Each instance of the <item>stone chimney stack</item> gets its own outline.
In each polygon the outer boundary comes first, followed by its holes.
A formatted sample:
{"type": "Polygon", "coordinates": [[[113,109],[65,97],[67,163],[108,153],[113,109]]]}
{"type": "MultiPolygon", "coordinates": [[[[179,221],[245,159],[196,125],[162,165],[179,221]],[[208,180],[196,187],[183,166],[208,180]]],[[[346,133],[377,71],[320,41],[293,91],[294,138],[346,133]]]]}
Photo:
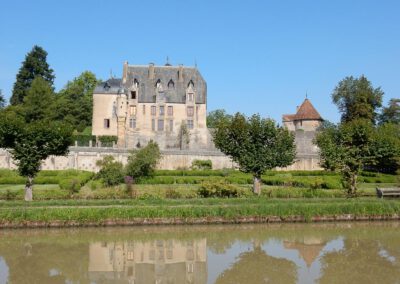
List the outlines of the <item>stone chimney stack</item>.
{"type": "Polygon", "coordinates": [[[183,76],[183,65],[181,64],[179,64],[178,79],[179,82],[183,82],[184,81],[183,76]]]}
{"type": "Polygon", "coordinates": [[[155,75],[154,68],[154,63],[150,63],[149,66],[149,79],[154,79],[155,75]]]}
{"type": "Polygon", "coordinates": [[[127,80],[128,66],[128,61],[125,61],[123,65],[123,71],[122,80],[123,84],[125,84],[127,80]]]}

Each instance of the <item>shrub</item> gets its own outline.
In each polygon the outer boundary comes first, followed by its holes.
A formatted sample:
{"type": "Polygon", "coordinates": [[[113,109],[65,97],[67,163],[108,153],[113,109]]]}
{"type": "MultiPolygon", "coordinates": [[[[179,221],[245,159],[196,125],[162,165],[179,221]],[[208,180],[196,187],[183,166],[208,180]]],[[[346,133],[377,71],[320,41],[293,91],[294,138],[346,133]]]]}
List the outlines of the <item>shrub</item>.
{"type": "Polygon", "coordinates": [[[165,192],[165,197],[171,199],[178,199],[182,197],[182,195],[178,191],[174,189],[168,188],[165,192]]]}
{"type": "Polygon", "coordinates": [[[81,185],[78,179],[67,179],[59,182],[59,185],[61,189],[66,190],[70,193],[71,196],[75,193],[79,192],[80,188],[81,190],[81,185]]]}
{"type": "Polygon", "coordinates": [[[132,151],[128,159],[128,163],[126,167],[126,174],[132,177],[136,180],[145,177],[150,177],[154,176],[155,168],[157,164],[161,157],[161,154],[157,143],[150,141],[147,146],[139,150],[132,151]]]}
{"type": "Polygon", "coordinates": [[[197,170],[211,170],[212,168],[212,161],[210,160],[194,160],[192,163],[192,169],[197,170]]]}
{"type": "Polygon", "coordinates": [[[104,185],[109,186],[117,185],[123,182],[124,178],[124,175],[123,164],[119,162],[115,161],[113,156],[106,156],[101,160],[97,161],[96,165],[100,167],[100,171],[97,173],[96,178],[98,179],[102,179],[104,185]]]}
{"type": "Polygon", "coordinates": [[[225,181],[206,181],[201,184],[201,185],[197,192],[199,196],[204,198],[215,197],[240,197],[245,195],[245,192],[243,188],[230,184],[225,181]]]}
{"type": "Polygon", "coordinates": [[[98,140],[101,142],[101,146],[104,147],[111,147],[113,146],[113,142],[117,144],[118,138],[117,136],[109,136],[105,135],[103,136],[98,136],[98,140]]]}

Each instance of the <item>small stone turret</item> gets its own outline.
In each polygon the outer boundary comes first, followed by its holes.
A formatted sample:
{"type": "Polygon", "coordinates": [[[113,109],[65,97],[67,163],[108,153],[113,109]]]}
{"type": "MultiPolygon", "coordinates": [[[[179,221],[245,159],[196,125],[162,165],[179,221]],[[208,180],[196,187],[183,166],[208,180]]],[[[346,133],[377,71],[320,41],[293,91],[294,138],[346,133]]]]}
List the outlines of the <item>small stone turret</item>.
{"type": "Polygon", "coordinates": [[[125,147],[126,145],[126,130],[127,108],[127,94],[126,96],[125,91],[122,87],[118,92],[117,101],[117,108],[116,112],[117,118],[117,129],[118,143],[118,147],[125,147]]]}

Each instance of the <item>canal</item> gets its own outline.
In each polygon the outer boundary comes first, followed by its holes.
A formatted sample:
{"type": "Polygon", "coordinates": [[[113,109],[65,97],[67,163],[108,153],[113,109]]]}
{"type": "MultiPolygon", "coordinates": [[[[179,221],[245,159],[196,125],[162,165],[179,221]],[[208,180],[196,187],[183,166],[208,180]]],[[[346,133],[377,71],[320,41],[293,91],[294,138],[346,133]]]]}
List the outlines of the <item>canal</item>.
{"type": "Polygon", "coordinates": [[[169,226],[96,228],[7,230],[0,231],[0,283],[153,283],[162,284],[177,283],[358,283],[400,283],[400,222],[395,222],[375,223],[281,224],[253,225],[169,226]]]}

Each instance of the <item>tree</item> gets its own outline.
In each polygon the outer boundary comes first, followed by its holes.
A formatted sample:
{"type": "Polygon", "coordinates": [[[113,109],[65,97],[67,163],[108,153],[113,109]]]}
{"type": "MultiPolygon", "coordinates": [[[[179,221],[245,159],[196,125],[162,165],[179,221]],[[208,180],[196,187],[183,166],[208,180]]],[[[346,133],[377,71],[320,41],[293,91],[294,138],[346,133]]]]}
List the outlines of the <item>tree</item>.
{"type": "Polygon", "coordinates": [[[398,99],[392,98],[389,102],[388,107],[383,108],[379,118],[381,124],[387,123],[391,123],[400,124],[400,99],[398,99]]]}
{"type": "Polygon", "coordinates": [[[40,170],[41,162],[51,155],[65,155],[68,151],[68,147],[72,141],[71,137],[72,133],[72,129],[67,125],[55,122],[45,121],[36,121],[28,124],[13,112],[0,113],[0,148],[5,148],[10,149],[11,155],[18,167],[18,171],[20,175],[27,178],[25,189],[25,201],[32,201],[32,190],[34,178],[40,170]]]}
{"type": "Polygon", "coordinates": [[[25,60],[22,64],[16,77],[16,81],[14,84],[12,95],[10,99],[11,106],[12,105],[22,104],[24,98],[27,94],[28,89],[30,88],[33,80],[37,77],[42,77],[46,81],[52,86],[55,77],[52,70],[49,66],[46,60],[47,56],[47,53],[42,47],[35,45],[30,52],[26,55],[25,60]]]}
{"type": "Polygon", "coordinates": [[[157,164],[161,157],[160,149],[157,143],[150,140],[150,142],[143,148],[139,150],[135,150],[131,152],[130,156],[128,158],[128,162],[126,166],[126,174],[136,179],[145,177],[149,177],[153,176],[157,164]]]}
{"type": "Polygon", "coordinates": [[[274,121],[270,119],[262,119],[258,114],[248,118],[238,112],[229,120],[223,120],[219,122],[213,133],[213,139],[216,146],[219,149],[225,154],[231,157],[233,161],[239,164],[241,171],[253,174],[253,191],[260,195],[260,183],[261,175],[267,170],[277,167],[284,167],[293,163],[296,154],[293,134],[283,127],[276,126],[274,121]]]}
{"type": "Polygon", "coordinates": [[[224,120],[230,120],[232,117],[232,115],[225,113],[227,112],[223,109],[218,109],[208,113],[207,118],[207,127],[210,128],[214,128],[218,125],[219,121],[224,120]]]}
{"type": "Polygon", "coordinates": [[[375,163],[376,159],[373,155],[372,150],[372,143],[374,139],[374,128],[372,124],[369,120],[361,119],[357,119],[346,123],[343,123],[338,126],[333,126],[318,133],[316,137],[315,142],[320,149],[321,166],[326,169],[340,172],[346,187],[348,196],[355,196],[357,188],[357,180],[358,176],[365,165],[375,163]]]}
{"type": "Polygon", "coordinates": [[[373,163],[366,166],[369,168],[381,172],[391,173],[394,174],[400,167],[400,124],[386,123],[376,128],[374,136],[372,140],[371,149],[372,154],[375,158],[373,163]]]}
{"type": "Polygon", "coordinates": [[[367,119],[374,123],[377,116],[376,109],[382,106],[382,101],[383,91],[379,88],[373,88],[372,84],[363,74],[360,78],[348,77],[339,82],[332,94],[332,101],[338,106],[342,122],[348,122],[354,119],[367,119]]]}
{"type": "Polygon", "coordinates": [[[69,82],[66,85],[58,94],[57,98],[56,107],[57,111],[55,119],[64,121],[70,124],[79,131],[83,131],[84,128],[91,126],[92,122],[93,102],[92,98],[94,89],[96,85],[99,81],[93,73],[89,71],[85,71],[80,75],[69,82]]]}
{"type": "Polygon", "coordinates": [[[4,97],[2,93],[2,91],[0,88],[0,109],[4,108],[5,106],[5,101],[4,97]]]}
{"type": "Polygon", "coordinates": [[[120,162],[115,161],[114,157],[110,155],[106,155],[103,159],[96,162],[96,166],[100,167],[100,171],[97,173],[96,177],[102,179],[102,182],[107,186],[112,186],[117,185],[123,182],[124,180],[124,171],[123,164],[120,162]]]}
{"type": "Polygon", "coordinates": [[[47,81],[46,81],[41,77],[36,77],[32,82],[31,86],[28,90],[23,102],[22,108],[25,119],[27,123],[40,120],[51,119],[54,117],[54,107],[55,95],[52,88],[47,81]]]}

